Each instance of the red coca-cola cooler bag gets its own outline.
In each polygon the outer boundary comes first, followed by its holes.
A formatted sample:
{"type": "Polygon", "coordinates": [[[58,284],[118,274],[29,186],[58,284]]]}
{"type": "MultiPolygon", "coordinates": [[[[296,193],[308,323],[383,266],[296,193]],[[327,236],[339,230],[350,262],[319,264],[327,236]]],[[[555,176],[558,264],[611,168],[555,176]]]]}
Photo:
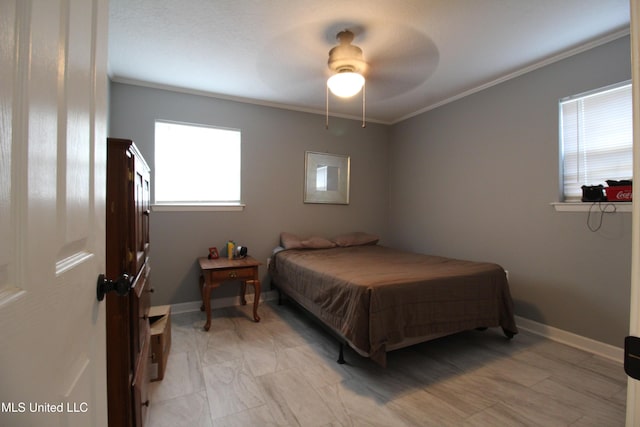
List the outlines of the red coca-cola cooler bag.
{"type": "Polygon", "coordinates": [[[619,202],[628,202],[632,201],[632,181],[630,180],[615,181],[611,180],[607,180],[608,187],[605,187],[605,191],[606,195],[608,201],[619,202]]]}

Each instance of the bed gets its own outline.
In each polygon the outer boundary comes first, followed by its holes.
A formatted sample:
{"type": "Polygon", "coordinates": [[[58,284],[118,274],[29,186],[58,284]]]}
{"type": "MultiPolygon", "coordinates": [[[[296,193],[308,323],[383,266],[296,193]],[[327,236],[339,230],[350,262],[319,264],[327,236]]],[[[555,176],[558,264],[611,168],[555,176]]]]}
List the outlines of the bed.
{"type": "Polygon", "coordinates": [[[343,363],[342,354],[342,342],[346,343],[362,356],[369,357],[382,366],[386,366],[386,353],[396,349],[467,330],[501,327],[508,339],[518,333],[514,318],[513,305],[505,270],[495,263],[469,261],[407,252],[379,245],[377,237],[366,233],[349,233],[330,240],[317,237],[303,240],[290,233],[281,233],[281,246],[274,252],[269,267],[273,287],[305,309],[337,335],[341,343],[339,362],[343,363]]]}

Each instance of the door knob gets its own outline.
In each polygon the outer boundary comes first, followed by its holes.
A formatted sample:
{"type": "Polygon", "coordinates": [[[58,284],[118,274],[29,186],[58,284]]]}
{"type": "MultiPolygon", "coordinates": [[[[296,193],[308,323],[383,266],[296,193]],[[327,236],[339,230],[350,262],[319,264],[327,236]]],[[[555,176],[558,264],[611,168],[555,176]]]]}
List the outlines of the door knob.
{"type": "Polygon", "coordinates": [[[97,281],[97,288],[96,293],[98,302],[104,299],[105,294],[111,291],[115,291],[120,296],[124,296],[128,294],[131,287],[131,279],[129,275],[125,273],[116,280],[114,281],[106,278],[104,274],[100,274],[97,281]]]}

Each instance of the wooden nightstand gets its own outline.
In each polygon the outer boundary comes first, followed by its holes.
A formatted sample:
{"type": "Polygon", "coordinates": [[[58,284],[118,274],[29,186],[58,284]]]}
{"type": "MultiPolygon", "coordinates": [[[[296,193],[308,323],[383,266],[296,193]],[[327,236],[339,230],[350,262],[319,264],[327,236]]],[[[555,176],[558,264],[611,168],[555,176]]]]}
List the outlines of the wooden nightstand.
{"type": "Polygon", "coordinates": [[[246,289],[246,284],[249,283],[254,286],[255,294],[253,306],[253,317],[256,322],[260,322],[260,318],[257,312],[261,290],[259,277],[258,268],[261,263],[249,256],[241,259],[229,259],[225,258],[211,259],[204,257],[198,259],[201,270],[201,274],[199,284],[203,303],[201,307],[201,311],[205,311],[207,316],[207,320],[204,326],[205,331],[209,330],[211,322],[211,307],[210,300],[211,290],[218,287],[223,283],[229,281],[241,281],[241,304],[246,305],[245,295],[246,289]]]}

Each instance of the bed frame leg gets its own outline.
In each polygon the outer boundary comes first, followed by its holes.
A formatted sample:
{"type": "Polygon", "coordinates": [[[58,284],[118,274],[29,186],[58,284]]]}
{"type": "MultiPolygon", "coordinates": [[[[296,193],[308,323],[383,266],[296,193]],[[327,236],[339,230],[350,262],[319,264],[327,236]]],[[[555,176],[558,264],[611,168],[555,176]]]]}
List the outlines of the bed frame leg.
{"type": "Polygon", "coordinates": [[[503,328],[503,332],[504,334],[509,340],[513,338],[516,334],[514,332],[507,330],[503,328]]]}
{"type": "Polygon", "coordinates": [[[343,344],[341,341],[339,344],[339,356],[337,362],[339,364],[344,364],[346,363],[344,358],[343,349],[343,344]]]}

